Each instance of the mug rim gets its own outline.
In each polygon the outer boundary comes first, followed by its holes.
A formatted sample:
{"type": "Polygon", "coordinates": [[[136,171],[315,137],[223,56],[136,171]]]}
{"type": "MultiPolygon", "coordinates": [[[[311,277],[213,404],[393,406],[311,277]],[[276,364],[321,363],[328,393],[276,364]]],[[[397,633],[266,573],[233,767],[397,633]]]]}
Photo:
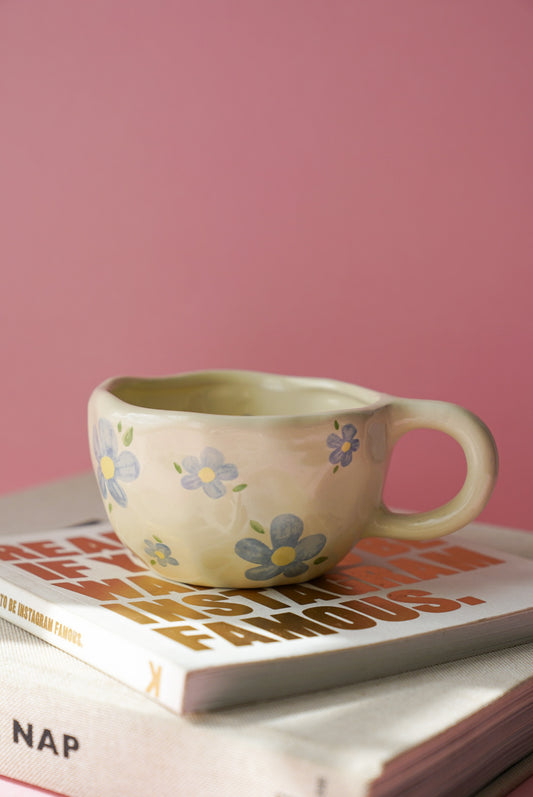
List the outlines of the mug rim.
{"type": "Polygon", "coordinates": [[[159,418],[175,419],[184,418],[205,419],[205,421],[251,423],[258,422],[281,423],[289,421],[298,422],[329,419],[333,416],[342,417],[356,413],[371,413],[389,403],[392,397],[382,392],[341,380],[326,377],[304,376],[239,369],[203,369],[170,375],[153,376],[119,375],[108,378],[95,388],[91,398],[99,394],[104,394],[125,412],[138,412],[159,418]],[[134,386],[138,384],[159,384],[177,382],[193,385],[207,379],[227,384],[246,383],[258,387],[280,383],[302,387],[328,389],[333,393],[340,394],[340,387],[347,399],[351,393],[354,399],[354,407],[330,408],[310,412],[259,414],[236,414],[205,412],[197,410],[152,407],[124,399],[114,391],[123,386],[134,386]]]}

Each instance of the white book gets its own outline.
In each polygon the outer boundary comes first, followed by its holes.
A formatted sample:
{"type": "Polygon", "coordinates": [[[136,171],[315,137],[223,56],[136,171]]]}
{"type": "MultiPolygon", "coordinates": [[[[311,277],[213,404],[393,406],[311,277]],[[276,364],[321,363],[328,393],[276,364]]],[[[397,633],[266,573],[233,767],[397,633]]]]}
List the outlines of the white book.
{"type": "MultiPolygon", "coordinates": [[[[528,777],[533,749],[533,643],[526,644],[327,691],[202,714],[180,716],[11,623],[0,621],[0,663],[2,698],[0,702],[0,774],[72,796],[157,795],[292,797],[417,796],[470,795],[485,787],[486,797],[504,794],[516,781],[505,779],[501,788],[494,778],[523,758],[517,777],[528,777]]],[[[533,559],[533,535],[487,527],[472,527],[456,535],[456,542],[469,547],[478,538],[533,559]]],[[[492,563],[479,570],[488,572],[500,566],[492,563]]],[[[497,559],[503,551],[486,548],[497,559]]]]}
{"type": "Polygon", "coordinates": [[[312,583],[248,590],[203,588],[164,580],[164,559],[157,575],[124,547],[105,522],[76,528],[2,535],[0,546],[0,616],[153,698],[177,713],[206,710],[344,685],[533,640],[533,561],[447,539],[422,543],[377,539],[363,539],[337,567],[312,583]]]}

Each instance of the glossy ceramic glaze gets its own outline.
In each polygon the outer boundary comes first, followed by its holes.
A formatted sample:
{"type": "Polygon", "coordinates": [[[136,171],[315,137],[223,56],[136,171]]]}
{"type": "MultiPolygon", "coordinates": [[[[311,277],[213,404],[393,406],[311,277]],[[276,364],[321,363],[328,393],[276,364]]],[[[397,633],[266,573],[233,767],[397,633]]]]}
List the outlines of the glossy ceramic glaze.
{"type": "Polygon", "coordinates": [[[457,406],[441,402],[401,399],[338,381],[233,371],[207,371],[153,379],[122,377],[109,380],[94,390],[89,403],[89,434],[92,462],[109,518],[118,536],[158,574],[176,581],[222,587],[262,587],[312,579],[336,564],[360,537],[374,535],[423,539],[450,533],[476,517],[488,500],[497,476],[497,454],[491,434],[477,417],[457,406]],[[462,445],[467,461],[467,477],[462,489],[452,501],[432,512],[404,515],[392,513],[382,505],[383,484],[394,443],[408,430],[423,427],[438,429],[451,435],[462,445]]]}

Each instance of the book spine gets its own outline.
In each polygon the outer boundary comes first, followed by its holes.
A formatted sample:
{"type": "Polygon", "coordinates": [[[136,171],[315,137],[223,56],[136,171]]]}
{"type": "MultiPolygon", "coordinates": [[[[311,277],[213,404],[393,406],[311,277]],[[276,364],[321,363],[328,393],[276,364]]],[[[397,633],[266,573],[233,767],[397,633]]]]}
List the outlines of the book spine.
{"type": "Polygon", "coordinates": [[[113,633],[88,619],[80,612],[69,611],[68,604],[56,604],[32,593],[25,588],[0,578],[0,617],[118,680],[158,701],[171,710],[180,713],[183,708],[185,675],[180,668],[171,662],[160,658],[156,653],[113,633]]]}
{"type": "Polygon", "coordinates": [[[139,797],[156,794],[160,797],[232,797],[250,795],[257,797],[364,797],[367,788],[328,765],[266,743],[264,739],[245,739],[237,727],[219,727],[205,718],[189,719],[177,716],[99,673],[89,674],[77,683],[77,666],[69,673],[68,665],[58,668],[52,679],[47,677],[45,652],[30,676],[23,669],[23,678],[14,671],[3,679],[0,707],[0,775],[73,797],[115,797],[120,794],[139,797]],[[70,686],[62,689],[61,679],[70,686]],[[88,694],[87,681],[92,683],[88,694]]]}

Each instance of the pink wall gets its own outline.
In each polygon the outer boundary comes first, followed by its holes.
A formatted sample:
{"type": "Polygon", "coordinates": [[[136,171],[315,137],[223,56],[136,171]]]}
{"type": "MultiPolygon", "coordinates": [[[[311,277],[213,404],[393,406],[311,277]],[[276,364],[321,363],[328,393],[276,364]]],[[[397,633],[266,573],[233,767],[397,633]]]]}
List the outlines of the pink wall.
{"type": "MultiPolygon", "coordinates": [[[[24,3],[6,0],[0,4],[0,260],[2,271],[0,338],[2,368],[0,486],[3,492],[89,468],[84,409],[92,386],[117,373],[165,374],[206,367],[235,367],[337,377],[402,395],[444,399],[463,404],[482,416],[495,433],[501,454],[501,478],[483,520],[532,529],[529,498],[532,487],[533,211],[533,5],[525,0],[402,0],[270,0],[113,1],[24,3]]],[[[460,481],[463,459],[453,443],[433,433],[414,433],[399,445],[386,495],[395,504],[425,508],[450,496],[460,481]]]]}

